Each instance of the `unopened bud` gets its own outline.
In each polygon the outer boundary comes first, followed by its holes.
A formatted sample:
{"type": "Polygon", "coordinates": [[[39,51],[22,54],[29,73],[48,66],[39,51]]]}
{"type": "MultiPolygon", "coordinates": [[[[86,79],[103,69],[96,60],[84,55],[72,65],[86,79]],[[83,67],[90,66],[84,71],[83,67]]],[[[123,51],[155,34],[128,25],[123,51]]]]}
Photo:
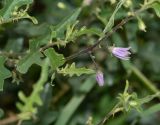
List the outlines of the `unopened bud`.
{"type": "Polygon", "coordinates": [[[130,101],[129,104],[134,107],[135,106],[137,106],[138,105],[136,101],[130,101]]]}
{"type": "Polygon", "coordinates": [[[97,71],[96,76],[96,81],[98,82],[99,86],[103,86],[104,84],[104,80],[103,73],[101,71],[97,71]]]}
{"type": "Polygon", "coordinates": [[[146,32],[146,26],[142,19],[141,20],[139,17],[138,22],[139,29],[145,32],[146,32]]]}

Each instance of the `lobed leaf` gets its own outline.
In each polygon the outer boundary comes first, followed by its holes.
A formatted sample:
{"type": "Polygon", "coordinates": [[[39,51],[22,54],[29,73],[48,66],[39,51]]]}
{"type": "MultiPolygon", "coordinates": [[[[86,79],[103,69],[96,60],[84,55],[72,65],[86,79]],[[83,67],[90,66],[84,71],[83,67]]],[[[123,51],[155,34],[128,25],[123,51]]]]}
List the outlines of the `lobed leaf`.
{"type": "Polygon", "coordinates": [[[45,36],[41,36],[39,39],[39,37],[35,39],[30,40],[29,45],[29,53],[28,53],[21,59],[20,60],[17,65],[17,69],[20,73],[24,73],[23,74],[27,72],[28,70],[32,65],[33,64],[41,65],[42,60],[41,59],[42,55],[40,51],[39,50],[42,45],[46,44],[50,41],[51,33],[47,31],[48,34],[45,36]]]}
{"type": "Polygon", "coordinates": [[[13,11],[14,11],[15,7],[18,8],[24,5],[30,4],[34,1],[32,0],[5,0],[4,2],[4,6],[0,11],[0,16],[4,19],[2,20],[6,20],[10,18],[13,11]]]}
{"type": "Polygon", "coordinates": [[[157,2],[158,3],[153,3],[152,7],[156,13],[157,16],[160,17],[160,1],[159,3],[157,2]]]}
{"type": "Polygon", "coordinates": [[[52,31],[54,35],[53,35],[55,38],[55,34],[56,32],[56,36],[59,37],[63,37],[64,35],[64,31],[66,30],[67,26],[72,24],[75,23],[81,11],[81,8],[76,9],[71,15],[70,15],[61,22],[56,26],[55,27],[51,27],[52,31]]]}
{"type": "Polygon", "coordinates": [[[27,13],[28,7],[29,9],[29,4],[30,4],[34,1],[32,0],[4,0],[3,3],[4,1],[3,7],[0,11],[0,24],[3,24],[19,20],[20,19],[24,19],[26,18],[31,20],[34,24],[38,24],[38,22],[36,18],[31,16],[27,13]],[[24,9],[18,9],[22,6],[25,5],[26,5],[26,8],[24,9]]]}
{"type": "Polygon", "coordinates": [[[32,64],[36,64],[41,65],[41,58],[42,54],[38,51],[34,52],[31,52],[22,58],[17,65],[17,69],[19,72],[24,74],[25,73],[26,73],[31,66],[32,64]]]}
{"type": "Polygon", "coordinates": [[[16,104],[17,108],[22,112],[18,115],[21,120],[26,120],[31,118],[34,112],[35,113],[37,112],[37,108],[36,105],[40,106],[41,104],[42,106],[42,101],[40,97],[40,94],[43,89],[43,86],[46,82],[48,78],[48,64],[49,62],[47,58],[46,60],[44,60],[42,67],[42,69],[41,74],[39,79],[35,85],[33,91],[29,97],[27,97],[22,93],[24,92],[19,92],[19,94],[18,94],[20,99],[23,103],[23,104],[19,102],[16,104]]]}
{"type": "Polygon", "coordinates": [[[60,73],[64,75],[64,76],[69,75],[71,77],[74,75],[81,76],[79,75],[86,74],[92,74],[95,72],[91,69],[88,69],[84,67],[82,68],[77,68],[75,67],[75,63],[72,63],[69,67],[68,63],[64,68],[58,69],[58,73],[60,73]]]}
{"type": "Polygon", "coordinates": [[[65,60],[64,61],[64,56],[62,54],[58,54],[53,48],[48,48],[50,49],[46,49],[44,52],[45,55],[49,58],[52,69],[55,70],[60,66],[64,64],[65,60]]]}
{"type": "Polygon", "coordinates": [[[3,91],[4,80],[7,78],[11,77],[12,74],[11,73],[7,68],[6,69],[4,65],[5,61],[5,57],[0,56],[0,91],[3,91]]]}

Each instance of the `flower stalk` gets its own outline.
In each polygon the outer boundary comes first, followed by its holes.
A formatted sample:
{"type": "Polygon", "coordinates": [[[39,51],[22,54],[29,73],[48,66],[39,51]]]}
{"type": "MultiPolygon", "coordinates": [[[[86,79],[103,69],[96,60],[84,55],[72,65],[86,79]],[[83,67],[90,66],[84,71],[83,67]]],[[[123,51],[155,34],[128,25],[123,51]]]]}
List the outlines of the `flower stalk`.
{"type": "Polygon", "coordinates": [[[98,65],[97,64],[95,61],[95,58],[91,53],[90,51],[89,54],[91,58],[93,63],[94,63],[96,71],[96,80],[99,86],[103,86],[104,84],[104,77],[102,72],[98,69],[98,65]]]}

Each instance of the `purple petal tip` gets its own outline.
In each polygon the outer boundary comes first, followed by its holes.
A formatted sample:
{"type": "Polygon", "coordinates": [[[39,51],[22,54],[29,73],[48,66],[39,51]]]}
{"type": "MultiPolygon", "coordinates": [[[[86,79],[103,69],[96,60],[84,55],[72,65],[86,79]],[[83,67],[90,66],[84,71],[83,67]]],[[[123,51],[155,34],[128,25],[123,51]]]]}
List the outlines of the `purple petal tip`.
{"type": "Polygon", "coordinates": [[[101,71],[97,71],[96,78],[96,80],[99,86],[103,86],[104,84],[104,80],[103,73],[101,71]]]}

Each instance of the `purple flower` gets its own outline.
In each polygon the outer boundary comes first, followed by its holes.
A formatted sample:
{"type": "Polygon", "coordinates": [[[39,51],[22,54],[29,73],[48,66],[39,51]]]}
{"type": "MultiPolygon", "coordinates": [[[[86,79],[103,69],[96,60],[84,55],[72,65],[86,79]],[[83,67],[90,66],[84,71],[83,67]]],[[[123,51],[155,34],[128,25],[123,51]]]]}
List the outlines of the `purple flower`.
{"type": "Polygon", "coordinates": [[[114,56],[123,60],[129,60],[130,59],[130,55],[132,53],[128,51],[132,48],[130,47],[126,48],[118,47],[109,47],[109,50],[114,56]]]}
{"type": "Polygon", "coordinates": [[[103,86],[104,85],[104,81],[103,74],[101,71],[97,71],[96,76],[96,81],[98,82],[99,86],[103,86]]]}

